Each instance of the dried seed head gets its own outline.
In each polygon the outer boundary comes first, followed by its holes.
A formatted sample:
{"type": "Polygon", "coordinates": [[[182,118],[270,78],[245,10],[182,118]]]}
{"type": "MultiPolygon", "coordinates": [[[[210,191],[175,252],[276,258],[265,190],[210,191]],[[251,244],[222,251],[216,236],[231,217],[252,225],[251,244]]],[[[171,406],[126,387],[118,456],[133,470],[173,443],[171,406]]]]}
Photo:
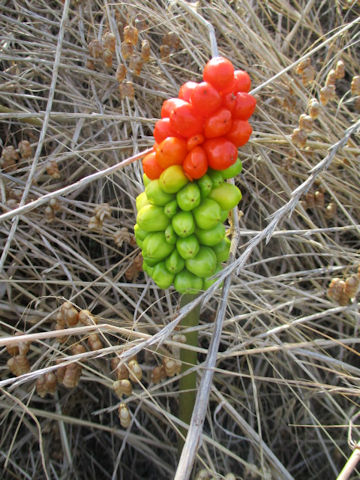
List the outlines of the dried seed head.
{"type": "Polygon", "coordinates": [[[111,215],[111,209],[108,203],[102,203],[104,204],[99,204],[95,209],[94,211],[95,215],[100,221],[100,222],[104,222],[105,218],[109,218],[111,215]]]}
{"type": "Polygon", "coordinates": [[[122,227],[122,228],[117,230],[114,234],[113,236],[114,242],[115,243],[117,247],[121,248],[123,244],[123,242],[129,243],[129,245],[131,241],[133,236],[126,227],[122,227]]]}
{"type": "Polygon", "coordinates": [[[236,480],[236,478],[234,474],[233,473],[229,473],[225,475],[224,480],[236,480]]]}
{"type": "Polygon", "coordinates": [[[336,65],[335,70],[336,79],[340,79],[344,78],[345,74],[345,66],[343,61],[341,60],[339,60],[336,65]]]}
{"type": "Polygon", "coordinates": [[[54,160],[49,160],[51,161],[47,162],[46,169],[47,174],[53,178],[54,179],[58,179],[61,177],[58,165],[56,161],[54,160]]]}
{"type": "Polygon", "coordinates": [[[138,40],[138,30],[135,26],[129,25],[127,25],[124,29],[123,33],[124,35],[124,41],[134,46],[137,44],[138,40]]]}
{"type": "Polygon", "coordinates": [[[170,55],[171,50],[169,46],[167,45],[161,45],[160,48],[160,58],[163,60],[167,60],[170,55]]]}
{"type": "Polygon", "coordinates": [[[124,363],[119,363],[122,361],[117,357],[115,357],[111,359],[111,368],[114,372],[115,373],[118,380],[127,379],[129,378],[129,371],[127,367],[124,363]]]}
{"type": "Polygon", "coordinates": [[[123,64],[119,64],[117,68],[115,76],[116,76],[116,80],[120,83],[125,79],[127,70],[125,65],[123,64]]]}
{"type": "Polygon", "coordinates": [[[10,172],[16,170],[17,166],[17,163],[19,159],[19,155],[13,146],[6,146],[2,151],[1,157],[0,160],[0,167],[5,171],[10,172]]]}
{"type": "Polygon", "coordinates": [[[353,96],[360,95],[360,76],[355,76],[352,78],[351,87],[351,92],[353,96]]]}
{"type": "Polygon", "coordinates": [[[83,309],[82,311],[81,309],[78,315],[78,321],[84,325],[88,326],[91,325],[97,324],[97,319],[91,314],[89,310],[87,310],[83,309]]]}
{"type": "MultiPolygon", "coordinates": [[[[55,327],[55,330],[63,330],[65,327],[65,320],[63,319],[61,319],[61,321],[58,320],[55,327]]],[[[56,338],[58,342],[62,344],[66,342],[69,337],[70,336],[64,335],[57,335],[56,338]]]]}
{"type": "Polygon", "coordinates": [[[102,57],[103,53],[103,47],[102,42],[96,39],[93,39],[88,45],[89,52],[91,57],[97,59],[102,57]]]}
{"type": "Polygon", "coordinates": [[[175,375],[179,372],[179,368],[181,365],[179,362],[172,358],[164,357],[163,360],[163,364],[165,371],[165,372],[168,377],[171,377],[175,375]]]}
{"type": "Polygon", "coordinates": [[[329,219],[334,218],[336,215],[337,208],[335,203],[334,202],[330,202],[326,207],[325,212],[325,217],[329,219]]]}
{"type": "Polygon", "coordinates": [[[132,43],[129,43],[124,41],[121,45],[121,52],[122,56],[125,60],[129,58],[133,53],[134,51],[134,47],[132,43]]]}
{"type": "Polygon", "coordinates": [[[151,373],[151,381],[155,384],[159,383],[161,381],[166,378],[166,374],[165,369],[163,365],[154,367],[151,373]]]}
{"type": "Polygon", "coordinates": [[[349,298],[345,293],[345,281],[344,281],[339,278],[333,278],[330,283],[327,292],[328,297],[343,306],[347,304],[349,300],[349,298]]]}
{"type": "Polygon", "coordinates": [[[309,192],[305,195],[306,208],[314,208],[315,206],[315,198],[313,193],[309,192]]]}
{"type": "Polygon", "coordinates": [[[180,40],[178,36],[175,32],[174,32],[171,31],[164,35],[164,36],[162,40],[162,45],[167,46],[171,49],[177,50],[179,48],[180,44],[180,40]]]}
{"type": "Polygon", "coordinates": [[[324,194],[321,190],[316,190],[314,194],[315,206],[320,208],[324,208],[325,205],[324,194]]]}
{"type": "Polygon", "coordinates": [[[179,343],[186,344],[187,342],[186,336],[182,334],[175,334],[172,336],[172,340],[179,343]]]}
{"type": "Polygon", "coordinates": [[[310,115],[302,114],[299,119],[299,126],[300,130],[304,130],[308,132],[311,132],[313,128],[313,120],[311,116],[310,115]]]}
{"type": "Polygon", "coordinates": [[[9,355],[14,356],[19,355],[19,348],[17,344],[10,344],[6,346],[6,349],[9,355]]]}
{"type": "Polygon", "coordinates": [[[120,421],[120,423],[123,428],[128,428],[130,424],[131,420],[130,412],[126,404],[122,403],[119,406],[118,413],[120,421]]]}
{"type": "Polygon", "coordinates": [[[336,78],[336,73],[334,69],[331,69],[328,74],[326,80],[325,85],[328,86],[330,85],[335,86],[336,78]]]}
{"type": "Polygon", "coordinates": [[[345,283],[344,292],[349,298],[350,299],[354,298],[358,290],[360,281],[357,275],[352,275],[346,279],[345,283]]]}
{"type": "Polygon", "coordinates": [[[135,26],[139,32],[146,30],[148,27],[148,23],[144,15],[140,14],[138,14],[135,18],[135,22],[134,20],[135,26]]]}
{"type": "Polygon", "coordinates": [[[143,62],[142,58],[138,55],[137,54],[135,55],[131,55],[129,61],[129,68],[134,74],[135,75],[139,76],[141,72],[143,64],[143,62]]]}
{"type": "Polygon", "coordinates": [[[91,70],[95,70],[95,64],[93,60],[91,59],[87,59],[85,65],[87,69],[91,70]]]}
{"type": "Polygon", "coordinates": [[[56,198],[51,198],[49,202],[50,207],[55,211],[59,211],[61,209],[61,205],[58,199],[56,198]]]}
{"type": "Polygon", "coordinates": [[[86,351],[85,347],[82,344],[78,343],[73,345],[72,344],[71,351],[73,355],[79,355],[85,353],[86,351]]]}
{"type": "Polygon", "coordinates": [[[132,263],[128,268],[125,273],[125,276],[128,281],[135,281],[138,276],[138,274],[142,271],[143,257],[141,251],[134,259],[132,263]]]}
{"type": "Polygon", "coordinates": [[[57,383],[57,378],[55,374],[51,372],[47,372],[49,373],[44,374],[39,377],[38,378],[36,382],[36,390],[38,395],[42,398],[44,398],[48,393],[53,395],[54,394],[55,394],[57,383]]]}
{"type": "Polygon", "coordinates": [[[44,211],[44,216],[46,221],[49,223],[53,222],[55,219],[55,213],[53,209],[49,206],[47,206],[44,211]]]}
{"type": "Polygon", "coordinates": [[[311,64],[311,59],[308,57],[303,60],[297,65],[295,69],[295,73],[299,75],[303,73],[304,69],[309,67],[311,64]]]}
{"type": "Polygon", "coordinates": [[[121,100],[122,99],[127,98],[130,100],[134,100],[134,97],[135,95],[133,83],[130,81],[125,81],[119,85],[119,91],[121,100]]]}
{"type": "Polygon", "coordinates": [[[360,111],[360,96],[359,96],[355,98],[354,104],[354,108],[357,113],[359,113],[360,111]]]}
{"type": "Polygon", "coordinates": [[[141,48],[141,58],[143,61],[144,62],[148,62],[150,59],[151,52],[150,48],[150,44],[148,40],[146,40],[146,39],[142,41],[141,48]]]}
{"type": "Polygon", "coordinates": [[[313,66],[310,65],[308,68],[304,69],[301,76],[303,85],[306,86],[312,83],[314,80],[316,72],[313,66]]]}
{"type": "Polygon", "coordinates": [[[308,106],[310,118],[311,117],[313,119],[319,118],[318,117],[320,113],[320,106],[319,102],[315,99],[311,99],[308,106]]]}
{"type": "Polygon", "coordinates": [[[105,32],[102,38],[102,41],[105,49],[109,50],[111,53],[115,53],[116,45],[116,38],[114,34],[110,32],[105,32]]]}
{"type": "Polygon", "coordinates": [[[18,147],[19,152],[22,158],[31,158],[32,156],[32,148],[30,142],[26,140],[23,140],[19,142],[18,147]]]}
{"type": "Polygon", "coordinates": [[[295,145],[300,148],[304,148],[306,146],[307,138],[307,133],[303,130],[299,128],[297,128],[293,130],[291,137],[291,139],[294,144],[295,145]]]}
{"type": "Polygon", "coordinates": [[[62,383],[65,387],[70,389],[75,387],[78,385],[81,374],[82,368],[78,363],[71,363],[65,367],[65,371],[62,383]]]}
{"type": "Polygon", "coordinates": [[[313,82],[316,73],[314,68],[311,64],[311,60],[310,58],[306,58],[300,62],[296,68],[295,73],[301,76],[302,82],[304,86],[306,86],[313,82]]]}
{"type": "Polygon", "coordinates": [[[28,360],[26,356],[24,355],[16,355],[12,357],[7,361],[7,365],[13,375],[18,376],[29,372],[30,370],[30,365],[28,360]]]}
{"type": "MultiPolygon", "coordinates": [[[[56,372],[55,372],[58,383],[62,383],[63,379],[65,374],[66,366],[61,366],[56,369],[56,372]]],[[[62,359],[58,359],[57,361],[56,359],[56,364],[60,364],[63,360],[62,359]]]]}
{"type": "Polygon", "coordinates": [[[132,392],[132,383],[127,379],[121,379],[123,380],[118,380],[113,383],[113,388],[115,392],[120,399],[123,395],[130,396],[132,392]]]}
{"type": "Polygon", "coordinates": [[[91,334],[90,334],[87,340],[89,346],[92,351],[99,350],[103,348],[103,345],[97,333],[93,333],[91,334]]]}
{"type": "Polygon", "coordinates": [[[328,102],[336,98],[336,96],[335,85],[328,85],[320,89],[320,103],[323,105],[327,105],[328,102]]]}
{"type": "Polygon", "coordinates": [[[140,382],[142,378],[142,370],[140,366],[137,361],[138,360],[130,360],[128,364],[129,372],[129,377],[131,381],[136,382],[140,382]]]}
{"type": "Polygon", "coordinates": [[[101,230],[103,225],[102,226],[102,222],[95,216],[91,216],[88,223],[88,228],[91,230],[101,230]]]}
{"type": "Polygon", "coordinates": [[[78,314],[77,310],[73,307],[70,308],[65,310],[63,313],[64,318],[67,325],[69,327],[75,326],[78,322],[78,314]]]}
{"type": "Polygon", "coordinates": [[[103,52],[103,59],[104,63],[107,68],[112,68],[113,64],[113,55],[112,51],[106,48],[103,52]]]}

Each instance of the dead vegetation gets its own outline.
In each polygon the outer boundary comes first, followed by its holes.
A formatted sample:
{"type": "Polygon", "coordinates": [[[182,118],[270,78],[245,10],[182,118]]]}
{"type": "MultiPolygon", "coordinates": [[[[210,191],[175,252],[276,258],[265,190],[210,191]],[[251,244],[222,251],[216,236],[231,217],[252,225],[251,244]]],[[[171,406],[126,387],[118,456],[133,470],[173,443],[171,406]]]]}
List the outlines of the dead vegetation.
{"type": "MultiPolygon", "coordinates": [[[[105,170],[153,145],[152,130],[163,100],[176,94],[185,80],[197,80],[211,52],[207,30],[175,2],[158,1],[110,2],[104,0],[2,1],[0,48],[1,79],[0,92],[1,145],[0,176],[0,226],[1,414],[0,456],[4,479],[96,479],[173,479],[179,462],[176,448],[178,363],[181,332],[164,328],[177,319],[180,297],[173,291],[161,291],[144,275],[132,231],[135,218],[135,198],[142,190],[141,164],[138,160],[110,173],[105,170]]],[[[241,238],[236,260],[225,271],[231,282],[221,340],[203,434],[191,478],[244,479],[335,479],[359,439],[356,417],[359,409],[358,268],[360,263],[359,84],[359,1],[232,1],[193,2],[193,7],[214,26],[220,53],[250,74],[258,104],[252,123],[255,134],[240,154],[245,170],[237,181],[243,192],[238,233],[241,238]]],[[[220,288],[202,305],[198,372],[201,379],[221,293],[220,288]]]]}

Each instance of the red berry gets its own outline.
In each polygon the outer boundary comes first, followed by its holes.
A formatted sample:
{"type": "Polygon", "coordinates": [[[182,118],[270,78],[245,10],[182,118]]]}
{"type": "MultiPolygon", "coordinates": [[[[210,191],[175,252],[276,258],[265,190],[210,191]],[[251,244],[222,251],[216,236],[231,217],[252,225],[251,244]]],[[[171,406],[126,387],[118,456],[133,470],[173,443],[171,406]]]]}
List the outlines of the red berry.
{"type": "Polygon", "coordinates": [[[248,93],[242,92],[237,92],[235,102],[235,107],[232,112],[234,118],[242,120],[248,120],[254,112],[256,105],[256,99],[248,93]]]}
{"type": "Polygon", "coordinates": [[[156,158],[156,154],[155,152],[151,152],[144,157],[142,163],[144,172],[150,180],[154,180],[160,177],[161,174],[163,170],[157,162],[156,158]]]}
{"type": "Polygon", "coordinates": [[[206,138],[213,138],[223,136],[230,130],[232,122],[232,116],[230,111],[224,108],[218,110],[215,114],[208,118],[206,120],[204,124],[204,134],[206,138]]]}
{"type": "Polygon", "coordinates": [[[236,94],[238,92],[249,92],[251,87],[251,80],[249,76],[246,71],[240,70],[235,70],[234,75],[234,80],[226,87],[220,91],[221,95],[224,96],[230,93],[236,94]]]}
{"type": "Polygon", "coordinates": [[[206,173],[208,166],[207,158],[204,148],[197,146],[191,150],[187,155],[184,161],[183,166],[184,173],[188,177],[190,181],[201,178],[206,173]]]}
{"type": "Polygon", "coordinates": [[[190,101],[191,94],[194,89],[198,84],[197,82],[189,81],[185,83],[180,87],[180,88],[178,96],[179,98],[184,100],[188,102],[190,101]]]}
{"type": "Polygon", "coordinates": [[[202,132],[203,127],[203,123],[202,119],[198,116],[196,111],[194,107],[189,103],[181,100],[182,104],[180,104],[174,108],[170,116],[170,124],[177,134],[188,138],[193,136],[202,132]]]}
{"type": "Polygon", "coordinates": [[[227,168],[231,166],[236,161],[237,157],[237,149],[234,143],[223,137],[218,138],[210,139],[204,142],[203,146],[207,155],[208,163],[209,167],[216,170],[222,170],[227,168]]]}
{"type": "Polygon", "coordinates": [[[216,89],[221,90],[228,86],[232,82],[234,78],[234,68],[231,62],[227,59],[223,57],[213,57],[205,66],[203,72],[203,77],[204,81],[211,83],[216,89]]]}
{"type": "Polygon", "coordinates": [[[156,151],[156,160],[160,167],[164,169],[170,166],[175,165],[181,165],[187,153],[187,145],[185,141],[177,137],[166,137],[160,144],[155,147],[156,151]]]}
{"type": "Polygon", "coordinates": [[[249,92],[251,87],[251,81],[250,77],[247,72],[246,72],[242,70],[236,70],[234,73],[235,82],[234,89],[235,87],[235,92],[249,92]]]}
{"type": "Polygon", "coordinates": [[[176,107],[185,103],[184,100],[177,98],[172,98],[165,100],[162,105],[161,112],[161,118],[170,117],[171,114],[175,107],[176,107]]]}
{"type": "Polygon", "coordinates": [[[202,134],[196,134],[188,139],[187,142],[187,147],[188,151],[192,150],[194,148],[199,145],[200,145],[204,142],[205,138],[202,134]]]}
{"type": "Polygon", "coordinates": [[[206,82],[202,82],[196,86],[192,92],[191,97],[191,102],[195,109],[198,114],[204,116],[208,116],[210,115],[219,109],[222,103],[222,98],[218,92],[210,83],[206,82]]]}
{"type": "Polygon", "coordinates": [[[223,101],[223,106],[231,112],[233,112],[234,109],[236,104],[236,94],[235,94],[232,92],[225,95],[223,101]]]}
{"type": "Polygon", "coordinates": [[[157,121],[154,128],[153,133],[156,143],[160,143],[167,137],[172,137],[176,136],[176,134],[170,125],[170,119],[166,117],[157,121]]]}
{"type": "Polygon", "coordinates": [[[250,137],[252,132],[252,128],[248,121],[244,120],[234,119],[232,125],[231,130],[227,133],[226,138],[232,142],[236,147],[240,147],[246,144],[250,137]]]}

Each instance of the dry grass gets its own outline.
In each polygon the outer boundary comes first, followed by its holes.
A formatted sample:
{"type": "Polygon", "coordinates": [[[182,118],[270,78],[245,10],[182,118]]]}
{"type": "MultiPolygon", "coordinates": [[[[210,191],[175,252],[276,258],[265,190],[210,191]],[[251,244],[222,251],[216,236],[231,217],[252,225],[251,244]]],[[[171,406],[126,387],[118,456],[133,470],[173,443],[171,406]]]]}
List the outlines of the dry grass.
{"type": "MultiPolygon", "coordinates": [[[[32,143],[32,157],[16,159],[14,167],[0,171],[1,218],[0,305],[1,338],[0,455],[4,479],[90,479],[173,479],[177,468],[176,429],[177,375],[154,385],[150,380],[151,370],[166,356],[177,355],[179,344],[171,339],[176,324],[179,300],[177,293],[158,290],[136,267],[137,250],[131,235],[135,217],[134,199],[142,190],[141,163],[133,162],[109,174],[106,169],[153,145],[152,130],[163,100],[176,95],[181,82],[200,79],[201,69],[211,54],[207,31],[179,7],[160,1],[109,2],[105,0],[74,1],[16,0],[1,2],[0,60],[1,64],[0,109],[2,147],[17,146],[24,139],[32,143]],[[123,24],[143,16],[147,23],[139,38],[151,42],[151,59],[137,76],[129,71],[126,78],[134,84],[135,100],[121,99],[114,71],[121,61],[120,40],[123,24]],[[109,360],[125,351],[124,360],[136,352],[144,376],[125,400],[132,414],[129,428],[121,428],[117,412],[119,401],[111,388],[115,378],[109,360]],[[65,344],[55,337],[56,314],[66,300],[78,309],[88,309],[97,319],[102,349],[91,352],[86,341],[93,326],[76,327],[65,344]],[[54,396],[40,397],[35,389],[36,378],[78,358],[83,368],[77,388],[58,387],[54,396]],[[5,347],[16,332],[25,332],[33,340],[27,354],[31,371],[17,378],[10,374],[6,363],[10,357],[5,347]],[[88,42],[100,38],[106,30],[115,33],[117,46],[111,69],[97,59],[93,70],[88,68],[88,42]],[[160,44],[170,30],[181,40],[166,59],[160,59],[160,44]],[[109,204],[111,216],[104,206],[102,228],[89,230],[89,222],[99,204],[109,204]],[[73,343],[82,344],[84,353],[72,351],[73,343]],[[90,180],[75,183],[96,173],[90,180]]],[[[225,271],[231,282],[217,360],[201,443],[193,472],[206,468],[211,478],[223,478],[232,471],[238,479],[334,479],[352,451],[348,442],[349,423],[359,410],[358,304],[356,297],[342,307],[326,296],[327,287],[334,276],[345,279],[356,273],[360,260],[360,190],[358,126],[359,98],[351,93],[351,81],[359,72],[359,1],[232,1],[197,2],[196,8],[215,28],[220,53],[250,73],[258,101],[252,140],[241,152],[245,173],[237,180],[243,191],[239,229],[240,242],[234,263],[225,271]],[[330,72],[342,59],[346,75],[336,80],[336,97],[323,106],[304,145],[292,135],[312,98],[318,99],[330,72]],[[305,85],[295,69],[307,57],[314,68],[314,81],[305,85]]],[[[202,305],[198,371],[201,378],[221,294],[219,289],[202,305]]],[[[360,433],[355,420],[351,430],[351,441],[358,442],[360,433]]]]}

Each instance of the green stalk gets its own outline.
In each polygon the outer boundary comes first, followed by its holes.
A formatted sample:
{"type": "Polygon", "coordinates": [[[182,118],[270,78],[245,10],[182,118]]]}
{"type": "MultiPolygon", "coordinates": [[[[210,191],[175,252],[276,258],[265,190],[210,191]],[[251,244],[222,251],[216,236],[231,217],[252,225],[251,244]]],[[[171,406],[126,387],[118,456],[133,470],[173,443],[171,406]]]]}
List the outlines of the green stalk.
{"type": "MultiPolygon", "coordinates": [[[[185,423],[190,424],[190,422],[196,398],[196,371],[195,371],[183,376],[179,382],[179,410],[178,415],[179,419],[185,423]]],[[[197,352],[191,350],[185,349],[180,349],[181,373],[185,372],[197,363],[197,352]]],[[[182,320],[180,324],[184,328],[196,326],[199,324],[200,304],[198,304],[195,308],[188,313],[182,320]]],[[[186,344],[195,347],[198,345],[198,330],[184,334],[186,335],[186,344]]],[[[197,295],[186,294],[182,296],[180,303],[181,307],[182,307],[194,300],[197,295]]],[[[180,428],[180,434],[178,440],[178,446],[180,453],[186,436],[187,429],[180,428]]]]}

